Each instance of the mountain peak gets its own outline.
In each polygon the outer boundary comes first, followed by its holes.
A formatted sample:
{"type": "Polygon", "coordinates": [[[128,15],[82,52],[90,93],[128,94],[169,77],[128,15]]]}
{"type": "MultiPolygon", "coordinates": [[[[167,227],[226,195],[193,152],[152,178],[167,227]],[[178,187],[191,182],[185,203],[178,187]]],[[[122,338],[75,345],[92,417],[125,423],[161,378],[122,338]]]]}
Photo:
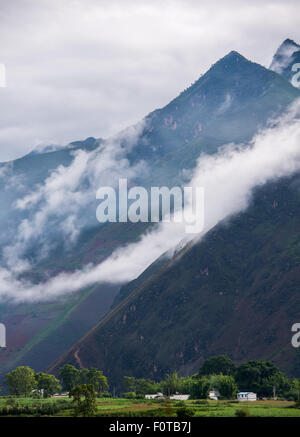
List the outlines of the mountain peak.
{"type": "Polygon", "coordinates": [[[215,63],[214,66],[216,66],[225,62],[235,62],[244,61],[249,62],[246,58],[236,51],[234,50],[232,50],[222,58],[215,63]]]}
{"type": "Polygon", "coordinates": [[[280,47],[288,45],[292,45],[298,48],[300,48],[300,44],[299,46],[294,40],[288,38],[284,40],[280,47]]]}
{"type": "Polygon", "coordinates": [[[230,51],[226,56],[225,54],[225,57],[229,57],[233,58],[234,57],[236,58],[247,59],[238,52],[234,50],[230,51]]]}
{"type": "Polygon", "coordinates": [[[283,42],[279,47],[276,52],[274,56],[271,64],[270,69],[284,76],[289,80],[291,79],[292,71],[291,69],[293,64],[300,61],[300,45],[291,39],[287,38],[283,42]]]}
{"type": "MultiPolygon", "coordinates": [[[[250,67],[255,65],[258,66],[258,64],[253,63],[236,51],[232,50],[227,54],[216,62],[206,74],[209,74],[214,72],[218,73],[219,72],[223,73],[224,72],[239,72],[245,68],[250,67]]],[[[264,67],[259,66],[260,69],[264,67]]]]}

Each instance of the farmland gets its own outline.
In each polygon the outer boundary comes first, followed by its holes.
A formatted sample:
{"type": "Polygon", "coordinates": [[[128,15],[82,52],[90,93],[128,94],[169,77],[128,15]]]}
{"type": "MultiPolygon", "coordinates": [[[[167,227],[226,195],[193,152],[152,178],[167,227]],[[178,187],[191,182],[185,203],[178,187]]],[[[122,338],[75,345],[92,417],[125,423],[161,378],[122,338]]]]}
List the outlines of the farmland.
{"type": "MultiPolygon", "coordinates": [[[[295,402],[267,400],[245,403],[239,403],[236,401],[211,401],[203,400],[171,401],[167,399],[156,400],[136,399],[114,398],[97,398],[97,410],[94,416],[103,417],[178,417],[181,411],[185,410],[189,411],[193,410],[194,417],[236,417],[240,412],[242,416],[259,417],[300,417],[300,408],[295,408],[295,402]]],[[[0,397],[0,416],[39,416],[50,417],[48,416],[73,417],[72,401],[68,398],[58,398],[40,399],[26,398],[0,397]]]]}

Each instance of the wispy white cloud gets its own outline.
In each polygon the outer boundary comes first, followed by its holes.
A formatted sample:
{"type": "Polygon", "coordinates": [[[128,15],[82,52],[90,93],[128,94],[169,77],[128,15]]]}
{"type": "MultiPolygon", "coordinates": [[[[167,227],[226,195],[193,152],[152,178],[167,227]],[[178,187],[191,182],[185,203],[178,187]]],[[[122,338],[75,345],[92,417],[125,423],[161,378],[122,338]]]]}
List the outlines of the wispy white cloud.
{"type": "MultiPolygon", "coordinates": [[[[95,193],[100,186],[115,186],[121,176],[130,180],[147,171],[147,166],[142,160],[132,167],[125,156],[136,144],[138,139],[144,128],[145,122],[143,121],[125,130],[113,138],[102,143],[94,150],[90,152],[84,150],[74,151],[74,159],[69,166],[61,165],[49,175],[44,182],[33,188],[33,190],[16,201],[15,208],[27,213],[27,217],[21,221],[9,245],[2,248],[3,260],[10,269],[20,272],[21,268],[29,269],[29,262],[24,263],[24,253],[35,243],[39,243],[39,259],[48,255],[48,251],[55,242],[51,240],[50,228],[54,223],[56,230],[56,241],[63,238],[68,245],[76,240],[85,223],[87,208],[91,208],[95,201],[95,193]],[[48,232],[50,238],[46,238],[48,232]]],[[[95,211],[90,209],[91,214],[95,215],[95,211]]],[[[12,181],[13,175],[8,181],[12,181]]]]}
{"type": "MultiPolygon", "coordinates": [[[[279,178],[283,176],[288,176],[300,170],[300,101],[297,101],[288,112],[273,126],[256,135],[250,143],[246,145],[234,147],[230,145],[214,156],[201,156],[190,182],[192,186],[203,186],[205,190],[205,227],[203,233],[197,236],[195,242],[216,224],[234,214],[247,208],[254,187],[279,178]]],[[[141,237],[139,241],[117,250],[107,259],[99,265],[90,265],[73,273],[64,273],[52,278],[46,282],[38,284],[33,284],[24,280],[19,280],[15,274],[7,269],[0,269],[0,299],[15,302],[31,302],[57,299],[60,295],[68,294],[95,283],[104,282],[122,283],[133,279],[163,253],[169,250],[171,246],[177,246],[183,239],[187,240],[196,237],[185,233],[185,223],[160,223],[157,227],[141,237]]]]}

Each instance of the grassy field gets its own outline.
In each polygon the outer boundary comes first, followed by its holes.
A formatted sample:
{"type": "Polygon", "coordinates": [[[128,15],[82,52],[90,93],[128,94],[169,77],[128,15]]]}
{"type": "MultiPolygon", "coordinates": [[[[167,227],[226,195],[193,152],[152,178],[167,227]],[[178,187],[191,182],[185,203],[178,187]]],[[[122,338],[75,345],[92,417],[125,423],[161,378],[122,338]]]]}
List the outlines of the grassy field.
{"type": "MultiPolygon", "coordinates": [[[[179,409],[185,406],[194,411],[196,417],[235,417],[238,411],[242,410],[243,414],[252,417],[300,417],[300,409],[294,407],[294,402],[269,400],[244,403],[239,403],[235,401],[213,401],[197,400],[179,401],[157,400],[144,400],[117,398],[99,398],[97,401],[97,409],[96,416],[115,417],[176,417],[179,409]]],[[[71,401],[67,398],[61,399],[54,398],[46,399],[18,398],[11,398],[0,397],[0,412],[3,407],[9,408],[18,408],[18,413],[8,415],[34,416],[72,416],[73,414],[71,401]],[[52,406],[57,410],[52,412],[44,411],[41,409],[52,406]]]]}

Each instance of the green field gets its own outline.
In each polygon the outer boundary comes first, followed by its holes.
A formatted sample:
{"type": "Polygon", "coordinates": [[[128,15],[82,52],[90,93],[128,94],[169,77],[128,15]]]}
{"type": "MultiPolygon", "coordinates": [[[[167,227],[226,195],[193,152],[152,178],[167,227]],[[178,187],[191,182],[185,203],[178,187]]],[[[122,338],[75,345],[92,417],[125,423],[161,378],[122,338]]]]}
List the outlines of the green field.
{"type": "MultiPolygon", "coordinates": [[[[286,401],[277,401],[271,400],[239,403],[235,401],[216,401],[196,400],[180,401],[158,400],[145,400],[117,398],[98,398],[96,416],[111,417],[176,417],[179,409],[181,409],[185,406],[194,411],[196,417],[235,417],[237,411],[243,411],[245,415],[252,417],[300,417],[300,408],[295,408],[295,403],[286,401]]],[[[0,416],[7,416],[73,416],[72,404],[69,398],[58,399],[58,398],[43,399],[0,397],[0,416]],[[52,412],[40,410],[52,406],[57,410],[52,412]]]]}

